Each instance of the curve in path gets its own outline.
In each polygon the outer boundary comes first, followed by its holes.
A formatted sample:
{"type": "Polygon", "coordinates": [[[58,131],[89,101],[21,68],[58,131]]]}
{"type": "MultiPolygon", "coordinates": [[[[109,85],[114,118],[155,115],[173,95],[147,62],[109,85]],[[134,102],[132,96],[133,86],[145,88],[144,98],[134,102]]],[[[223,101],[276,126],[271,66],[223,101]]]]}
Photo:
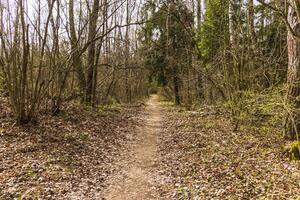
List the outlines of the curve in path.
{"type": "Polygon", "coordinates": [[[161,121],[160,108],[158,103],[158,99],[157,95],[153,95],[148,101],[146,105],[146,116],[145,125],[138,130],[137,139],[138,143],[132,146],[132,150],[133,156],[122,162],[121,166],[124,171],[122,176],[118,177],[114,177],[110,187],[108,189],[105,196],[105,199],[110,200],[144,200],[157,199],[158,195],[155,189],[154,176],[155,178],[155,164],[158,156],[157,153],[157,135],[161,129],[161,121]]]}

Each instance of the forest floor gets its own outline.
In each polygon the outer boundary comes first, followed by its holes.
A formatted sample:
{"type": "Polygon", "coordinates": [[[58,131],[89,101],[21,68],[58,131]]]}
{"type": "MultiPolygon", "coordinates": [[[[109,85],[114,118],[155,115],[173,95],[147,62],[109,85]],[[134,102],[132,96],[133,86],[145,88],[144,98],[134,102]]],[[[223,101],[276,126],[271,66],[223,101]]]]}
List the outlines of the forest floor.
{"type": "Polygon", "coordinates": [[[5,100],[0,99],[0,199],[77,199],[138,200],[157,199],[168,200],[176,199],[180,200],[225,199],[297,199],[300,195],[300,162],[291,161],[283,153],[283,147],[286,142],[275,132],[250,131],[251,128],[234,131],[229,118],[226,114],[208,107],[192,111],[188,111],[182,108],[173,106],[169,103],[160,101],[157,95],[151,96],[144,106],[122,106],[100,110],[90,110],[77,104],[65,105],[64,110],[59,116],[41,115],[40,123],[36,126],[20,127],[14,125],[12,117],[5,100]]]}
{"type": "Polygon", "coordinates": [[[0,200],[23,199],[68,199],[72,200],[97,199],[102,199],[102,192],[105,187],[105,183],[109,178],[111,174],[116,173],[119,169],[117,162],[120,160],[122,152],[129,152],[131,142],[135,141],[136,130],[144,123],[141,118],[144,114],[144,108],[140,106],[122,106],[96,110],[74,103],[64,105],[62,112],[57,116],[52,116],[46,113],[39,116],[40,120],[38,125],[31,125],[20,127],[15,125],[11,112],[8,108],[8,104],[7,99],[1,98],[0,104],[0,200]]]}
{"type": "Polygon", "coordinates": [[[161,179],[164,180],[160,186],[160,199],[191,199],[198,200],[207,199],[222,200],[226,199],[231,200],[249,199],[258,200],[267,200],[300,199],[300,161],[290,161],[287,155],[285,155],[283,149],[287,142],[283,139],[275,128],[260,127],[254,124],[253,125],[247,124],[238,131],[235,131],[228,114],[210,107],[203,108],[193,111],[187,111],[184,109],[171,106],[167,103],[164,110],[163,128],[162,133],[159,138],[159,150],[161,157],[161,161],[159,166],[161,179]]]}

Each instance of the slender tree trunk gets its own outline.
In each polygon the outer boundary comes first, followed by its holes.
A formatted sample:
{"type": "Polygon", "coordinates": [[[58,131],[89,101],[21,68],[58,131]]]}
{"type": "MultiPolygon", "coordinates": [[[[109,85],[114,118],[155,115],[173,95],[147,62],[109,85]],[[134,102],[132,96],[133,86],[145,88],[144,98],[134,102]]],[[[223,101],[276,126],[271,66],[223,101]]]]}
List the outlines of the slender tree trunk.
{"type": "MultiPolygon", "coordinates": [[[[126,28],[125,39],[125,77],[126,97],[126,101],[129,103],[131,103],[131,87],[129,81],[130,71],[129,67],[130,47],[129,30],[130,32],[129,28],[131,27],[127,26],[126,28]]],[[[127,0],[126,11],[126,23],[128,24],[130,23],[129,2],[131,0],[127,0]]]]}
{"type": "MultiPolygon", "coordinates": [[[[200,71],[197,75],[197,95],[199,100],[204,98],[204,89],[203,87],[204,81],[203,75],[200,71]]],[[[202,10],[202,0],[197,0],[197,30],[199,34],[201,30],[202,10]]],[[[198,55],[196,59],[197,59],[198,63],[199,66],[201,63],[202,65],[200,56],[198,55]]],[[[199,53],[198,51],[195,52],[199,53]]]]}
{"type": "Polygon", "coordinates": [[[201,29],[202,12],[202,0],[197,0],[197,30],[200,31],[201,29]]]}
{"type": "MultiPolygon", "coordinates": [[[[256,37],[254,22],[254,7],[253,0],[248,0],[248,9],[247,17],[248,25],[247,23],[248,31],[248,44],[249,44],[246,48],[248,51],[246,55],[245,56],[246,60],[245,67],[249,66],[247,67],[249,68],[244,69],[243,72],[246,78],[251,76],[250,74],[254,69],[255,71],[255,57],[256,53],[253,51],[255,51],[256,37]]],[[[247,83],[249,84],[242,83],[245,90],[246,89],[250,87],[251,87],[251,82],[247,80],[248,81],[247,83]]]]}
{"type": "Polygon", "coordinates": [[[234,42],[234,19],[233,21],[234,15],[233,0],[229,0],[229,5],[228,3],[229,9],[228,8],[229,12],[229,32],[230,44],[232,45],[234,42]]]}
{"type": "Polygon", "coordinates": [[[252,45],[254,45],[256,41],[256,36],[254,22],[254,7],[253,0],[248,0],[248,27],[249,33],[247,34],[249,34],[252,45]]]}
{"type": "Polygon", "coordinates": [[[179,91],[179,82],[178,71],[177,66],[173,66],[173,83],[174,91],[175,103],[176,105],[180,105],[181,103],[179,91]]]}
{"type": "Polygon", "coordinates": [[[29,115],[28,117],[26,111],[26,106],[25,104],[26,98],[27,78],[28,61],[29,55],[29,50],[28,35],[28,31],[27,27],[25,23],[24,14],[24,6],[22,1],[19,1],[20,5],[21,20],[22,34],[22,44],[23,48],[22,63],[21,71],[20,84],[20,100],[19,105],[20,109],[19,114],[17,121],[17,122],[21,124],[23,123],[27,123],[29,119],[29,115]]]}
{"type": "MultiPolygon", "coordinates": [[[[95,61],[96,49],[95,42],[92,42],[88,48],[87,65],[88,65],[87,72],[86,89],[85,100],[87,103],[91,103],[92,99],[93,81],[95,70],[95,61]]],[[[94,0],[92,11],[90,15],[89,22],[89,28],[88,37],[88,41],[92,41],[95,37],[97,32],[97,24],[99,9],[99,0],[94,0]]]]}
{"type": "Polygon", "coordinates": [[[70,39],[71,47],[72,55],[71,53],[72,59],[72,64],[77,76],[79,87],[81,93],[84,93],[86,82],[84,73],[83,68],[81,57],[79,51],[79,46],[75,28],[74,15],[74,2],[73,0],[69,0],[69,19],[70,23],[69,27],[70,31],[70,39]]]}

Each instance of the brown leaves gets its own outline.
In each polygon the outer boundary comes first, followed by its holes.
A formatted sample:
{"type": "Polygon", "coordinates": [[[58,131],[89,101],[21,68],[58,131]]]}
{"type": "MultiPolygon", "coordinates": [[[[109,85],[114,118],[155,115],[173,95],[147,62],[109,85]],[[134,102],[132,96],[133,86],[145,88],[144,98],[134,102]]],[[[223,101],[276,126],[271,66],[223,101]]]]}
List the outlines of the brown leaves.
{"type": "Polygon", "coordinates": [[[166,182],[161,185],[162,195],[164,199],[258,199],[262,198],[267,199],[286,199],[300,196],[299,185],[300,168],[299,163],[293,163],[281,156],[280,147],[284,142],[275,135],[267,135],[251,132],[232,132],[232,128],[226,116],[222,116],[214,114],[205,115],[188,112],[178,112],[175,110],[167,110],[165,113],[165,129],[160,139],[162,143],[160,147],[162,159],[161,168],[164,169],[161,173],[161,177],[168,177],[170,181],[166,182]]]}
{"type": "MultiPolygon", "coordinates": [[[[11,199],[21,197],[25,199],[33,198],[48,199],[100,199],[103,187],[110,174],[116,170],[115,162],[118,158],[121,152],[125,152],[127,142],[133,138],[135,126],[139,123],[136,119],[139,113],[142,108],[125,108],[118,112],[104,112],[90,111],[78,105],[69,104],[64,107],[64,109],[60,115],[55,117],[48,115],[40,116],[41,120],[38,126],[18,127],[13,125],[13,118],[7,118],[7,114],[1,119],[0,150],[0,199],[11,199]]],[[[4,113],[10,113],[6,110],[3,110],[4,113]]]]}

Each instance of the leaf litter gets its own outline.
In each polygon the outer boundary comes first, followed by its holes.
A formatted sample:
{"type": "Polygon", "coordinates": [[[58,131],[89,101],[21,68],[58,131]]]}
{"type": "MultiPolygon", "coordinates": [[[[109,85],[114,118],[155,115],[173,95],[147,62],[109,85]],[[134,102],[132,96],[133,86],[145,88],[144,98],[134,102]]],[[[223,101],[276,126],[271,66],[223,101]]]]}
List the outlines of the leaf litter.
{"type": "MultiPolygon", "coordinates": [[[[103,192],[110,182],[109,180],[121,171],[125,163],[133,157],[131,145],[139,143],[141,138],[136,134],[136,130],[144,126],[146,113],[143,106],[123,106],[119,111],[100,112],[88,110],[82,106],[70,104],[65,106],[61,114],[55,117],[45,114],[41,116],[40,123],[36,126],[20,127],[14,126],[11,112],[1,102],[0,123],[0,199],[103,199],[103,192]]],[[[278,134],[265,134],[254,131],[240,131],[232,132],[233,128],[227,115],[217,112],[195,111],[191,112],[170,108],[161,109],[162,126],[159,132],[156,169],[152,190],[159,193],[159,199],[197,200],[208,199],[220,200],[227,199],[297,199],[300,195],[300,162],[291,162],[282,152],[282,147],[285,142],[278,134]]]]}
{"type": "Polygon", "coordinates": [[[300,163],[291,161],[282,153],[282,146],[286,143],[277,133],[269,134],[265,134],[253,131],[242,131],[232,132],[233,128],[227,115],[217,114],[218,112],[207,114],[185,111],[168,107],[164,109],[163,130],[160,139],[159,145],[161,159],[160,166],[160,176],[163,177],[160,185],[161,199],[192,199],[196,200],[209,199],[219,200],[228,199],[232,200],[237,199],[296,199],[300,197],[300,163]]]}
{"type": "Polygon", "coordinates": [[[118,165],[115,164],[123,152],[126,152],[128,148],[128,143],[134,139],[136,127],[141,123],[140,116],[144,107],[128,107],[124,106],[117,111],[107,111],[103,112],[93,111],[77,104],[71,104],[65,105],[61,113],[57,116],[53,116],[46,114],[40,116],[39,124],[35,126],[19,127],[14,125],[12,115],[5,101],[1,99],[0,124],[0,199],[95,199],[102,199],[101,193],[105,185],[111,174],[118,170],[118,165]]]}

